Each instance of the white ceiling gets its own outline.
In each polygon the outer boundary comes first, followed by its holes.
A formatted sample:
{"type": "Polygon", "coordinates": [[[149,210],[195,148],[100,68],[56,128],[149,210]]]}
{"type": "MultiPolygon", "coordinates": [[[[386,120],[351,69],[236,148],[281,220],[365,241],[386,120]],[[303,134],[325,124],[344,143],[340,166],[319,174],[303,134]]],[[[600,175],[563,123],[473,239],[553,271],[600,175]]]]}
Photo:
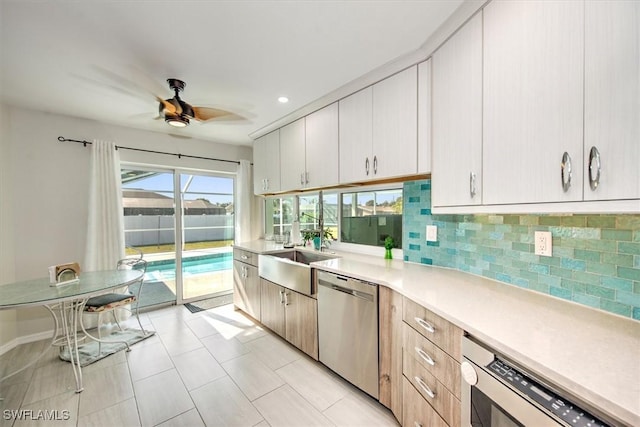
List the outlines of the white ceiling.
{"type": "Polygon", "coordinates": [[[463,0],[384,1],[380,0],[320,1],[204,1],[0,0],[0,22],[1,100],[6,104],[153,131],[184,135],[213,141],[250,145],[249,134],[300,108],[378,67],[419,48],[463,0]],[[151,93],[167,98],[174,96],[164,81],[168,78],[179,78],[187,83],[182,99],[193,105],[223,108],[246,115],[250,120],[240,123],[194,122],[187,128],[178,130],[156,119],[158,105],[151,93]],[[287,95],[291,101],[284,105],[276,102],[280,95],[287,95]]]}

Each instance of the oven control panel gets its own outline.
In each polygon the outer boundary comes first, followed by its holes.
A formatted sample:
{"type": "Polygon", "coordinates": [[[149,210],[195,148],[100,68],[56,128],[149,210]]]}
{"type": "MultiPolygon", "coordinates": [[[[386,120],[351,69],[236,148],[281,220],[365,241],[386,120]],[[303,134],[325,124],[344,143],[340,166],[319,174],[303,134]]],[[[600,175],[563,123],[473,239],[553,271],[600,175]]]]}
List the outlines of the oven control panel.
{"type": "Polygon", "coordinates": [[[562,420],[569,426],[584,427],[606,427],[607,425],[595,417],[541,385],[539,383],[500,360],[496,358],[487,368],[505,383],[519,391],[548,410],[562,420]]]}

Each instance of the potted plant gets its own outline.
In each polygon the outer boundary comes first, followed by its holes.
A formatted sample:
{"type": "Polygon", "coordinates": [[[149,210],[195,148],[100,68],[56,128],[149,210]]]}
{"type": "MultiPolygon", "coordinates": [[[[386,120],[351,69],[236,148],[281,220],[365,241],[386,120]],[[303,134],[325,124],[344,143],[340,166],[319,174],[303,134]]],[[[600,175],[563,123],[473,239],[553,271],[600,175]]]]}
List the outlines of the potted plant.
{"type": "Polygon", "coordinates": [[[320,247],[323,243],[327,248],[329,246],[333,238],[333,235],[329,229],[325,228],[323,231],[321,236],[319,230],[303,230],[302,233],[304,244],[304,246],[307,246],[309,241],[313,242],[315,249],[320,249],[320,247]]]}
{"type": "Polygon", "coordinates": [[[385,253],[384,259],[392,259],[392,249],[394,248],[395,244],[393,237],[389,236],[387,236],[384,241],[385,253]]]}
{"type": "Polygon", "coordinates": [[[308,242],[312,241],[315,236],[316,233],[312,230],[303,230],[302,233],[303,240],[304,244],[302,245],[307,246],[308,244],[308,242]]]}

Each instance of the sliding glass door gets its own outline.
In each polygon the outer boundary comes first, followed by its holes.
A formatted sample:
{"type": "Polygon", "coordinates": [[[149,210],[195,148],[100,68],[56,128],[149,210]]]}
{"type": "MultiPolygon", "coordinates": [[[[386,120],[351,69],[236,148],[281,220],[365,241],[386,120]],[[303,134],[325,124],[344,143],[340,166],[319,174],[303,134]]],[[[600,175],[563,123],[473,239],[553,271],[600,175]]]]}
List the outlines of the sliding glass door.
{"type": "Polygon", "coordinates": [[[187,302],[232,292],[232,244],[234,236],[234,180],[232,176],[212,175],[172,170],[156,170],[140,168],[122,168],[122,176],[125,240],[130,252],[141,250],[149,263],[141,300],[141,306],[187,302]]]}
{"type": "Polygon", "coordinates": [[[131,255],[140,250],[148,265],[140,300],[140,307],[148,307],[162,304],[175,303],[177,294],[176,271],[176,228],[174,171],[128,169],[121,169],[125,240],[127,255],[131,255]]]}
{"type": "Polygon", "coordinates": [[[180,190],[182,214],[182,257],[182,300],[198,299],[207,296],[215,296],[232,292],[232,245],[234,237],[234,178],[220,176],[198,175],[190,173],[180,173],[180,190]]]}

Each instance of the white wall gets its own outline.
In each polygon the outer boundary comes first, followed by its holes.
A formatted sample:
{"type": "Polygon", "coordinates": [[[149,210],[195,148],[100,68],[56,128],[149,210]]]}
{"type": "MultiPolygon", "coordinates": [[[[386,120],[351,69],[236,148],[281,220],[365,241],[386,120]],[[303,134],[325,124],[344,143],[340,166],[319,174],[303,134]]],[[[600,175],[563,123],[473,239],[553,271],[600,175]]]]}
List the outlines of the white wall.
{"type": "MultiPolygon", "coordinates": [[[[9,109],[0,103],[0,284],[9,283],[15,281],[14,268],[15,261],[14,254],[13,212],[10,202],[13,198],[13,182],[11,170],[11,147],[9,143],[9,109]]],[[[13,310],[0,311],[0,354],[3,347],[14,340],[17,334],[16,326],[17,312],[13,310]]]]}
{"type": "MultiPolygon", "coordinates": [[[[46,276],[48,266],[58,263],[76,261],[83,263],[86,237],[90,148],[86,148],[81,144],[57,141],[58,136],[81,140],[103,139],[113,141],[118,145],[153,150],[232,160],[252,159],[252,147],[222,144],[199,140],[175,138],[165,134],[130,129],[83,119],[3,106],[0,115],[3,120],[2,126],[0,204],[2,243],[2,274],[1,283],[46,276]]],[[[0,348],[15,337],[41,333],[51,328],[51,319],[44,308],[20,309],[14,315],[3,313],[0,340],[0,348]]],[[[120,150],[121,161],[161,166],[192,168],[206,171],[235,172],[236,164],[120,150]]],[[[258,232],[259,221],[253,220],[256,225],[255,236],[258,232]]]]}

